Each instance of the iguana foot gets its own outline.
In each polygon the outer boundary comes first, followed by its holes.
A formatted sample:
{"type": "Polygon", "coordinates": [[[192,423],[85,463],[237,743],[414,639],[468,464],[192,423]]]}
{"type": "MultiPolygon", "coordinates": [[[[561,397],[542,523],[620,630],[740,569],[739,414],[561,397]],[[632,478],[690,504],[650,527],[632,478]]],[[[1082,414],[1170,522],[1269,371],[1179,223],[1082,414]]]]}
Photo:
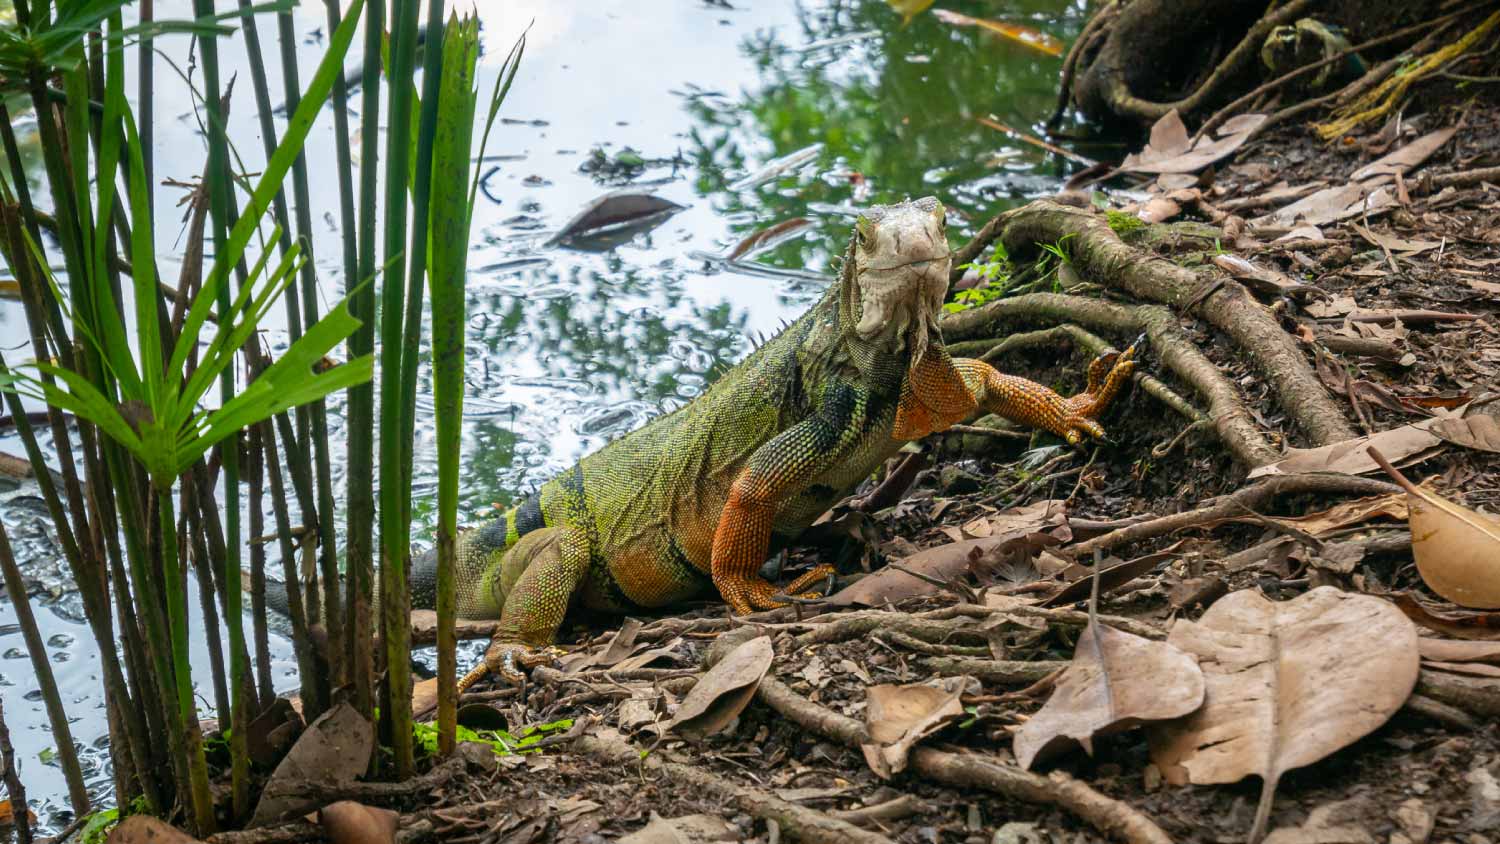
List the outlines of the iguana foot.
{"type": "Polygon", "coordinates": [[[756,610],[775,609],[786,605],[785,596],[811,600],[823,597],[821,592],[798,592],[813,584],[831,577],[835,570],[831,565],[820,565],[792,581],[783,589],[760,577],[734,578],[730,577],[716,578],[715,582],[721,594],[735,615],[746,615],[756,610]]]}
{"type": "Polygon", "coordinates": [[[525,671],[536,666],[550,663],[564,652],[553,646],[538,647],[519,643],[494,641],[485,654],[483,662],[461,680],[457,686],[461,693],[479,679],[493,672],[509,683],[518,685],[525,681],[525,671]]]}
{"type": "Polygon", "coordinates": [[[1089,366],[1087,390],[1065,400],[1067,412],[1053,431],[1076,445],[1086,437],[1103,438],[1104,430],[1094,419],[1104,411],[1129,379],[1138,364],[1134,359],[1136,348],[1134,344],[1122,353],[1099,356],[1089,366]]]}

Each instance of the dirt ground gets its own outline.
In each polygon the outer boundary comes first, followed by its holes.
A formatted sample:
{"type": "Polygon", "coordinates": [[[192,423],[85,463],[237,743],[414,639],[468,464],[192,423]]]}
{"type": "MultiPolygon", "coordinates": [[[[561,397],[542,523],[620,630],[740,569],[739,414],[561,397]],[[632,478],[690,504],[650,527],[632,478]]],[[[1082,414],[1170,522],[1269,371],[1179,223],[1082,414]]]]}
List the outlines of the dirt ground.
{"type": "MultiPolygon", "coordinates": [[[[1065,842],[1104,840],[1107,826],[1048,794],[1058,776],[1025,780],[1042,789],[1026,801],[980,784],[944,785],[925,767],[878,777],[860,749],[768,705],[766,687],[719,734],[690,742],[668,727],[715,641],[747,626],[772,638],[775,656],[766,675],[808,703],[865,724],[871,685],[953,682],[964,716],[943,720],[921,745],[992,761],[1013,772],[1013,733],[1048,700],[1050,666],[997,679],[994,666],[1069,659],[1082,638],[1077,587],[1053,611],[965,618],[954,606],[1037,604],[1083,572],[1064,557],[1080,543],[1142,515],[1181,513],[1246,486],[1245,472],[1202,432],[1183,433],[1183,423],[1136,388],[1103,418],[1114,442],[1097,450],[1033,449],[1027,441],[977,434],[950,436],[898,505],[850,518],[824,535],[872,538],[874,545],[793,549],[786,571],[833,556],[849,573],[997,530],[1011,507],[1053,500],[1067,515],[1028,532],[1025,553],[972,554],[954,579],[910,577],[876,622],[833,634],[841,607],[800,606],[731,622],[717,601],[629,628],[575,627],[564,670],[540,671],[523,693],[497,686],[464,697],[514,727],[571,719],[573,738],[552,734],[541,754],[502,758],[491,771],[471,767],[431,793],[397,804],[413,837],[429,829],[448,842],[778,840],[806,823],[783,813],[788,804],[825,818],[859,819],[869,833],[902,842],[1065,842]],[[776,804],[768,808],[734,796],[744,788],[776,804]],[[720,820],[657,821],[696,815],[720,820]]],[[[1329,295],[1297,301],[1262,296],[1292,332],[1343,334],[1398,350],[1393,360],[1318,347],[1320,380],[1344,403],[1348,423],[1366,433],[1394,428],[1491,394],[1500,381],[1500,185],[1484,183],[1435,190],[1427,179],[1500,164],[1500,106],[1466,98],[1329,145],[1293,124],[1258,137],[1197,186],[1205,204],[1176,218],[1206,220],[1228,207],[1250,209],[1279,185],[1341,184],[1359,167],[1436,129],[1457,124],[1458,131],[1403,181],[1404,200],[1391,210],[1323,226],[1322,241],[1236,243],[1228,235],[1218,248],[1317,287],[1329,295]],[[1353,308],[1459,313],[1476,318],[1363,323],[1343,320],[1353,308]]],[[[1270,820],[1273,842],[1500,842],[1500,670],[1491,662],[1463,680],[1480,691],[1465,699],[1444,693],[1425,668],[1415,698],[1367,735],[1281,778],[1270,820]]],[[[1425,589],[1400,519],[1368,517],[1325,537],[1365,545],[1353,564],[1331,566],[1312,541],[1248,517],[1110,546],[1110,560],[1144,560],[1125,583],[1108,584],[1097,610],[1164,633],[1178,619],[1196,619],[1223,594],[1249,588],[1284,602],[1323,584],[1383,599],[1411,591],[1448,622],[1422,617],[1424,636],[1496,637],[1495,614],[1461,614],[1425,589]]],[[[1258,776],[1220,785],[1172,785],[1154,761],[1142,729],[1098,739],[1092,757],[1073,746],[1036,767],[1064,773],[1152,822],[1173,841],[1242,842],[1262,791],[1258,776]]],[[[1500,456],[1451,444],[1399,463],[1454,501],[1492,514],[1500,504],[1500,456]]],[[[1274,390],[1205,321],[1188,316],[1179,323],[1238,386],[1258,424],[1288,447],[1308,441],[1275,402],[1274,390]]],[[[1037,349],[1007,358],[1003,368],[1058,385],[1079,385],[1084,356],[1037,349]]],[[[1263,515],[1298,516],[1327,511],[1346,495],[1279,495],[1258,508],[1263,515]]],[[[1116,206],[1143,203],[1145,195],[1111,191],[1116,206]]]]}

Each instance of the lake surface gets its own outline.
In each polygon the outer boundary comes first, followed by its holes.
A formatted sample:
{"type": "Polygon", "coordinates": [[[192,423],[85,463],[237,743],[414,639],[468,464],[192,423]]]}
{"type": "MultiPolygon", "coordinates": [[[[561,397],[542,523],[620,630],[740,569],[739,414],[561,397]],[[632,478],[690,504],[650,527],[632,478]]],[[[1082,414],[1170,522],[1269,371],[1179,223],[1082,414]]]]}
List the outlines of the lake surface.
{"type": "MultiPolygon", "coordinates": [[[[925,13],[906,27],[884,2],[790,2],[786,0],[650,3],[615,0],[485,0],[480,92],[487,95],[504,54],[529,23],[526,57],[490,142],[470,245],[463,521],[477,522],[604,443],[699,394],[717,368],[734,363],[818,298],[860,206],[936,193],[948,206],[955,244],[999,210],[1055,190],[1071,165],[978,123],[983,115],[1033,132],[1052,110],[1061,60],[972,28],[955,28],[925,13]],[[648,231],[586,249],[548,247],[547,240],[588,202],[620,187],[653,192],[685,208],[648,231]],[[750,268],[727,267],[721,257],[754,232],[796,217],[810,221],[796,236],[754,256],[750,268]],[[789,155],[796,163],[748,186],[746,177],[789,155]]],[[[106,803],[111,789],[97,651],[33,485],[0,479],[0,513],[23,560],[41,626],[92,786],[106,803]]],[[[0,692],[33,809],[53,831],[70,819],[62,773],[50,760],[53,741],[11,605],[0,597],[0,692]]],[[[316,257],[325,311],[343,293],[331,119],[325,112],[308,143],[316,257]]],[[[182,79],[165,60],[157,60],[156,178],[190,181],[201,171],[205,154],[182,79]]],[[[1030,26],[1068,41],[1087,13],[1083,1],[999,0],[988,3],[941,3],[956,11],[1030,26]]],[[[436,470],[428,373],[421,373],[414,493],[420,540],[430,536],[436,470]]],[[[220,45],[229,72],[240,71],[229,135],[253,171],[261,149],[241,34],[220,45]]],[[[183,240],[179,187],[157,188],[158,247],[164,277],[175,280],[183,240]]],[[[305,3],[294,13],[303,80],[311,74],[328,35],[321,3],[305,3]]],[[[20,303],[0,299],[0,348],[12,365],[31,356],[20,303]]],[[[273,636],[277,688],[296,688],[295,667],[287,640],[273,636]]],[[[342,485],[341,399],[331,407],[335,483],[342,485]]],[[[190,42],[174,36],[157,42],[165,55],[186,69],[190,42]]],[[[274,353],[287,345],[278,307],[265,336],[274,353]]],[[[158,18],[188,16],[189,3],[157,1],[158,18]]],[[[258,24],[265,49],[275,51],[275,20],[263,17],[258,24]]],[[[201,647],[194,653],[194,676],[206,690],[208,659],[201,647]]],[[[0,430],[0,452],[23,453],[17,436],[0,430]]],[[[34,121],[25,116],[17,129],[34,139],[34,121]]]]}

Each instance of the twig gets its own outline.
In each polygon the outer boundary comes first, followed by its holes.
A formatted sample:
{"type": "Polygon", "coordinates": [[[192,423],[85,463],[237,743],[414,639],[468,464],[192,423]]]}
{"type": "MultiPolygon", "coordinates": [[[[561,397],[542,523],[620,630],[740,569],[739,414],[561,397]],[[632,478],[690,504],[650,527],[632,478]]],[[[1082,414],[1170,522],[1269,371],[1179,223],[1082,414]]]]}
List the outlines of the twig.
{"type": "Polygon", "coordinates": [[[593,736],[582,736],[572,745],[579,751],[620,766],[639,766],[700,794],[707,794],[731,803],[751,815],[779,824],[782,829],[802,841],[830,844],[890,844],[890,839],[824,813],[783,800],[758,789],[728,781],[701,766],[669,761],[654,753],[644,755],[628,742],[593,736]]]}
{"type": "Polygon", "coordinates": [[[1127,526],[1072,546],[1067,549],[1076,556],[1090,554],[1095,550],[1109,550],[1122,545],[1168,534],[1188,528],[1207,525],[1240,515],[1244,508],[1259,509],[1279,496],[1309,493],[1338,493],[1356,495],[1376,495],[1399,491],[1399,487],[1383,481],[1336,473],[1309,473],[1309,474],[1273,476],[1217,499],[1207,506],[1127,526]]]}
{"type": "Polygon", "coordinates": [[[833,817],[857,825],[867,825],[885,821],[900,820],[920,812],[925,804],[914,795],[904,794],[890,800],[852,810],[838,810],[828,813],[833,817]]]}
{"type": "Polygon", "coordinates": [[[1069,664],[1063,661],[1045,660],[1031,662],[958,657],[932,657],[921,660],[923,665],[934,673],[950,676],[971,676],[987,683],[1011,684],[1034,683],[1044,679],[1069,664]]]}

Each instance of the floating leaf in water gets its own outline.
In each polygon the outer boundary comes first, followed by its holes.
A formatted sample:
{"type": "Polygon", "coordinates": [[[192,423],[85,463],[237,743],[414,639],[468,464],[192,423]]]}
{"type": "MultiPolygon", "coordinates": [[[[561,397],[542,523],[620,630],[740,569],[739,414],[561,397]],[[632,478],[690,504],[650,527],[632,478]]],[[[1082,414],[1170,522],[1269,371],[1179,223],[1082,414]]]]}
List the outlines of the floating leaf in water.
{"type": "Polygon", "coordinates": [[[895,11],[902,16],[902,27],[908,25],[913,19],[931,6],[934,0],[886,0],[887,4],[895,11]]]}
{"type": "Polygon", "coordinates": [[[795,217],[758,230],[743,239],[733,247],[726,257],[728,261],[738,260],[769,248],[800,233],[812,225],[812,221],[804,217],[795,217]]]}
{"type": "Polygon", "coordinates": [[[1416,627],[1386,600],[1321,586],[1287,602],[1271,602],[1253,588],[1233,593],[1214,603],[1197,622],[1177,620],[1167,641],[1198,658],[1207,683],[1204,707],[1185,718],[1150,728],[1151,757],[1171,784],[1227,784],[1253,774],[1263,777],[1261,802],[1249,841],[1258,841],[1266,826],[1277,782],[1285,772],[1317,762],[1378,728],[1405,703],[1415,685],[1420,663],[1416,627]]]}
{"type": "Polygon", "coordinates": [[[545,245],[564,244],[591,251],[598,249],[601,244],[607,249],[638,233],[655,227],[677,212],[684,210],[684,206],[651,194],[637,193],[626,190],[607,193],[592,201],[562,227],[545,245]]]}
{"type": "Polygon", "coordinates": [[[945,9],[935,9],[932,14],[943,22],[956,26],[971,26],[978,27],[1034,49],[1050,56],[1059,57],[1064,53],[1065,45],[1061,40],[1047,33],[1023,25],[973,17],[945,9]]]}
{"type": "Polygon", "coordinates": [[[1407,491],[1413,552],[1421,578],[1436,593],[1460,606],[1483,609],[1500,609],[1500,520],[1461,506],[1412,483],[1389,463],[1376,448],[1370,447],[1370,456],[1407,491]]]}

